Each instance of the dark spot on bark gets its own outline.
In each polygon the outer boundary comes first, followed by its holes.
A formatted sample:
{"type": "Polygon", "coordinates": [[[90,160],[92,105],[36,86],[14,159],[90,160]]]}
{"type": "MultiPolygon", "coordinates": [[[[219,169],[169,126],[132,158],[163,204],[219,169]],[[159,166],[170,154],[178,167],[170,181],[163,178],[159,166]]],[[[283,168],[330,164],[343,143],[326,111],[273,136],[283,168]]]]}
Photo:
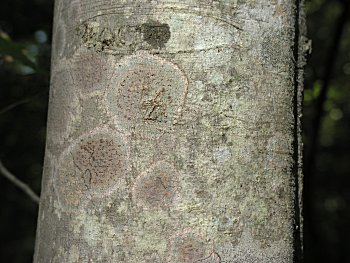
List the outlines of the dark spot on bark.
{"type": "Polygon", "coordinates": [[[160,23],[156,21],[150,21],[150,22],[142,24],[141,28],[143,35],[143,39],[154,48],[163,48],[165,43],[167,43],[170,38],[171,34],[169,25],[164,23],[164,24],[160,23]]]}

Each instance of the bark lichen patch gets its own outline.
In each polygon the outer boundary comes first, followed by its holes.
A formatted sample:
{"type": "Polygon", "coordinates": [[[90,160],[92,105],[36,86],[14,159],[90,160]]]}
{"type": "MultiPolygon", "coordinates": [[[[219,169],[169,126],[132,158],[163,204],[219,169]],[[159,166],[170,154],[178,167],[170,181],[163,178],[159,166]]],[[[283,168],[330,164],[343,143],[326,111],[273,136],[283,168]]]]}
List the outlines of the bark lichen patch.
{"type": "Polygon", "coordinates": [[[91,247],[96,247],[107,240],[110,241],[115,233],[112,226],[105,217],[98,216],[90,211],[86,210],[79,210],[79,214],[75,215],[72,221],[71,225],[73,234],[78,237],[82,237],[84,242],[85,242],[91,247]]]}
{"type": "Polygon", "coordinates": [[[163,210],[168,208],[172,205],[175,200],[178,193],[179,188],[177,180],[178,175],[174,168],[169,164],[163,161],[161,161],[150,168],[136,178],[134,185],[132,189],[133,199],[136,204],[141,207],[145,210],[163,210]]]}
{"type": "Polygon", "coordinates": [[[75,52],[74,56],[70,59],[72,72],[72,76],[74,83],[77,87],[82,95],[88,95],[95,92],[103,92],[107,86],[110,80],[111,70],[113,67],[113,60],[108,56],[104,54],[91,51],[84,48],[80,48],[75,52]]]}
{"type": "MultiPolygon", "coordinates": [[[[48,137],[51,142],[55,145],[61,145],[69,136],[71,132],[72,127],[81,111],[78,98],[75,93],[73,81],[69,72],[66,68],[56,68],[52,73],[51,81],[50,102],[50,108],[48,114],[48,137]]],[[[65,63],[64,61],[63,64],[68,63],[64,59],[65,63]]],[[[53,145],[49,145],[50,148],[53,145]]]]}
{"type": "Polygon", "coordinates": [[[115,114],[121,125],[128,128],[137,125],[156,125],[159,129],[176,123],[181,115],[183,106],[186,98],[188,85],[187,78],[177,65],[159,57],[152,55],[147,52],[138,52],[133,55],[123,58],[120,62],[111,81],[110,88],[107,95],[111,111],[115,114]]]}
{"type": "MultiPolygon", "coordinates": [[[[135,245],[134,250],[139,256],[137,261],[131,259],[127,262],[144,262],[143,260],[146,255],[155,252],[162,260],[155,262],[167,262],[164,260],[167,248],[167,241],[168,235],[164,233],[169,233],[173,227],[169,221],[169,215],[167,211],[143,211],[142,213],[136,212],[137,215],[134,222],[131,227],[130,225],[128,234],[132,239],[135,245]]],[[[152,262],[146,261],[150,263],[152,262]]]]}
{"type": "Polygon", "coordinates": [[[110,131],[103,133],[98,133],[85,135],[73,142],[61,155],[55,171],[55,187],[60,202],[64,207],[73,208],[84,207],[93,202],[98,198],[102,198],[108,196],[116,190],[122,192],[126,185],[125,181],[128,171],[126,160],[127,158],[127,151],[124,140],[120,135],[116,136],[110,131]]]}
{"type": "Polygon", "coordinates": [[[171,238],[168,245],[168,258],[167,262],[187,263],[200,262],[207,262],[220,263],[221,261],[220,257],[217,253],[213,252],[213,246],[211,241],[206,239],[205,237],[199,234],[195,231],[187,230],[182,233],[178,233],[171,238]]]}
{"type": "Polygon", "coordinates": [[[114,181],[114,177],[124,176],[123,172],[124,164],[122,149],[120,145],[110,138],[94,138],[82,142],[72,154],[74,162],[83,175],[88,188],[103,188],[107,184],[111,184],[108,182],[114,181]]]}
{"type": "Polygon", "coordinates": [[[169,40],[171,36],[170,29],[169,25],[165,23],[161,23],[157,21],[150,21],[141,25],[141,33],[142,31],[144,41],[145,41],[155,49],[159,48],[163,48],[165,45],[169,40]]]}
{"type": "MultiPolygon", "coordinates": [[[[115,199],[110,203],[102,210],[102,214],[105,214],[107,218],[113,227],[116,234],[120,236],[122,236],[124,231],[128,228],[129,221],[131,214],[130,216],[132,209],[130,203],[131,202],[125,201],[126,197],[122,197],[124,198],[117,198],[115,199]]],[[[123,193],[119,193],[117,194],[123,195],[123,193]]],[[[125,195],[127,194],[126,192],[125,195]]]]}
{"type": "Polygon", "coordinates": [[[113,173],[113,169],[118,167],[121,165],[121,161],[119,157],[119,150],[117,146],[112,139],[101,138],[99,139],[93,139],[86,141],[79,146],[77,150],[73,153],[74,162],[81,171],[88,171],[92,174],[90,179],[92,184],[99,184],[104,181],[104,177],[111,177],[111,173],[113,173]]]}
{"type": "Polygon", "coordinates": [[[227,147],[222,147],[218,149],[214,153],[214,159],[217,163],[221,164],[226,162],[230,160],[232,155],[229,148],[227,147]]]}

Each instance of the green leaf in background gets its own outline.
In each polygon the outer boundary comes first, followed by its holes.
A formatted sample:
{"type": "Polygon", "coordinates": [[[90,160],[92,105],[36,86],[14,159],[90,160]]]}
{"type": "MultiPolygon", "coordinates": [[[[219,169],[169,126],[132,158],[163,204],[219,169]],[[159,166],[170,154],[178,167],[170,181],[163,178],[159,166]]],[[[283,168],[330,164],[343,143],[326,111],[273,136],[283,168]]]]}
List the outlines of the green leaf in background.
{"type": "Polygon", "coordinates": [[[0,56],[4,59],[9,62],[15,61],[34,70],[36,69],[36,65],[31,59],[30,53],[24,44],[19,43],[12,41],[8,35],[4,32],[0,31],[0,56]]]}

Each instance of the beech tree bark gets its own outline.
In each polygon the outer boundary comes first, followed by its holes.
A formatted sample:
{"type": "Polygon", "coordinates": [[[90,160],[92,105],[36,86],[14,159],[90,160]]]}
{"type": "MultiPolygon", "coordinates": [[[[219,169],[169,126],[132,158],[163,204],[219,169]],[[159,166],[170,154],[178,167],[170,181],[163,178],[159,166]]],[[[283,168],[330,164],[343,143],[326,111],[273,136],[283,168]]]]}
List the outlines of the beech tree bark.
{"type": "Polygon", "coordinates": [[[80,262],[177,263],[194,262],[219,263],[284,263],[299,262],[301,256],[300,229],[301,153],[300,128],[304,31],[300,0],[188,0],[184,1],[108,0],[56,0],[55,7],[51,79],[46,151],[34,263],[58,262],[76,263],[80,262]]]}

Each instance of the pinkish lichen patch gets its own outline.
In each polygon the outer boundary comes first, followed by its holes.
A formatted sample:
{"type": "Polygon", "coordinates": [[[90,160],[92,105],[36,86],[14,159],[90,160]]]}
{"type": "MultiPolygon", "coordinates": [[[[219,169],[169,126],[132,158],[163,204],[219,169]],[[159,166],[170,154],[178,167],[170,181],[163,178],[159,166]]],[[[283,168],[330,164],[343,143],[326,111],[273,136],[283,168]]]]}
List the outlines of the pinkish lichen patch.
{"type": "Polygon", "coordinates": [[[79,48],[75,53],[71,60],[70,59],[72,70],[72,76],[75,84],[82,95],[88,95],[94,92],[98,91],[102,92],[105,90],[109,83],[113,68],[113,61],[108,55],[101,53],[97,53],[83,48],[79,48]]]}
{"type": "Polygon", "coordinates": [[[50,101],[50,105],[48,115],[48,129],[47,129],[49,141],[60,145],[64,143],[69,136],[71,132],[72,127],[76,121],[76,119],[79,114],[81,110],[78,99],[75,93],[73,82],[71,76],[67,70],[62,68],[57,69],[53,70],[51,78],[50,101]]]}
{"type": "Polygon", "coordinates": [[[113,139],[109,138],[93,138],[82,142],[72,154],[75,164],[82,173],[88,173],[88,183],[90,187],[97,188],[101,187],[110,181],[112,181],[115,176],[119,176],[119,172],[123,169],[123,162],[121,150],[121,145],[118,145],[113,139]]]}
{"type": "Polygon", "coordinates": [[[98,198],[108,196],[113,192],[120,188],[126,188],[125,184],[125,180],[128,170],[126,162],[127,156],[127,150],[124,141],[117,137],[111,136],[111,134],[95,134],[79,139],[63,152],[56,170],[56,190],[62,204],[72,208],[86,203],[86,199],[93,201],[98,198]]]}
{"type": "Polygon", "coordinates": [[[111,111],[115,113],[116,117],[122,125],[127,127],[145,124],[156,124],[158,127],[162,125],[171,125],[177,122],[181,115],[182,109],[186,98],[188,85],[186,77],[177,65],[159,57],[145,52],[138,52],[133,55],[123,58],[118,64],[111,82],[108,97],[111,111]]]}
{"type": "Polygon", "coordinates": [[[203,262],[220,263],[220,256],[213,251],[213,246],[212,241],[209,240],[194,231],[188,230],[181,233],[177,234],[172,237],[168,245],[168,257],[167,262],[188,263],[199,262],[203,262]]]}
{"type": "Polygon", "coordinates": [[[178,193],[179,188],[178,183],[178,177],[177,173],[173,167],[166,162],[162,161],[157,163],[136,178],[132,191],[133,195],[133,199],[136,204],[146,210],[152,210],[167,209],[175,200],[178,193]]]}

